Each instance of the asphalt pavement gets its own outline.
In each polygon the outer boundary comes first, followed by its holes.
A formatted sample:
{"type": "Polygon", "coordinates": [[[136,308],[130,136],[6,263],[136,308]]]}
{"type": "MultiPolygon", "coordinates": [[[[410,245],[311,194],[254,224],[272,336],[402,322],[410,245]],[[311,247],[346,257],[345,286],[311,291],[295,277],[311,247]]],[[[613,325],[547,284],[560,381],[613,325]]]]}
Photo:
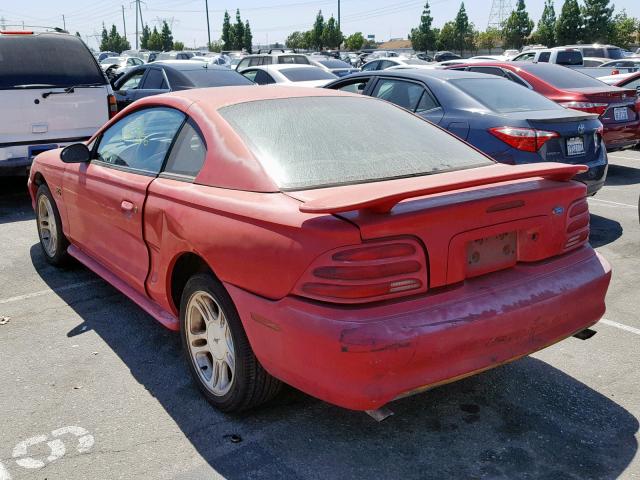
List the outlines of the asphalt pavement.
{"type": "Polygon", "coordinates": [[[34,218],[22,179],[0,179],[0,480],[19,479],[267,479],[374,478],[433,479],[587,479],[640,478],[638,451],[640,403],[640,231],[637,208],[640,191],[640,151],[612,154],[607,186],[590,201],[592,231],[591,242],[612,264],[614,271],[605,319],[594,327],[598,333],[588,341],[571,338],[527,358],[490,371],[389,405],[394,415],[379,424],[365,414],[337,408],[289,388],[261,409],[239,415],[219,414],[204,401],[192,383],[181,354],[178,335],[168,331],[114,289],[80,266],[62,272],[46,264],[40,252],[34,218]]]}

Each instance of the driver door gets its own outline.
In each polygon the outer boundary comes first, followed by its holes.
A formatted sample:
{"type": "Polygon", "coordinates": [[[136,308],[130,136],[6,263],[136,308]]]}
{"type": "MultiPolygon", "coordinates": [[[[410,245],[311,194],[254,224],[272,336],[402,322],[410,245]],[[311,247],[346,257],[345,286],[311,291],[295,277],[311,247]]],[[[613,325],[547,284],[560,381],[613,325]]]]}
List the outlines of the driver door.
{"type": "Polygon", "coordinates": [[[185,114],[173,109],[164,107],[153,107],[135,111],[111,126],[99,137],[92,150],[93,160],[86,164],[70,164],[66,167],[63,189],[69,222],[69,235],[72,242],[84,252],[140,293],[145,293],[145,283],[149,266],[149,252],[143,236],[143,209],[148,187],[160,172],[173,140],[185,119],[185,114]]]}

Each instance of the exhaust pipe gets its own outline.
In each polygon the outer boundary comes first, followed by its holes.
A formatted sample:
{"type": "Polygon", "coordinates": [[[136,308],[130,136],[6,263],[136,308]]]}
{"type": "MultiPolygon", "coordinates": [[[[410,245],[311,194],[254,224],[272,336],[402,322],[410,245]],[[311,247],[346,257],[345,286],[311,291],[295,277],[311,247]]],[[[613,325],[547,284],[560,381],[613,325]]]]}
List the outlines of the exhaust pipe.
{"type": "Polygon", "coordinates": [[[588,328],[588,329],[583,330],[573,335],[573,337],[583,340],[587,340],[593,337],[597,332],[594,330],[588,328]]]}

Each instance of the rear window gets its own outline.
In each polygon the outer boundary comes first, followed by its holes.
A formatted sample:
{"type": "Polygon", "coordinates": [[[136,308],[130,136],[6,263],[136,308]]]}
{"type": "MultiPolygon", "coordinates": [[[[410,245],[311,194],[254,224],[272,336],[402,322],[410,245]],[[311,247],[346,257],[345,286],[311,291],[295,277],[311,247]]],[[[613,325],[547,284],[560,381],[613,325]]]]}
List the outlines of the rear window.
{"type": "Polygon", "coordinates": [[[281,55],[277,57],[279,64],[310,64],[309,60],[306,56],[302,55],[281,55]]]}
{"type": "Polygon", "coordinates": [[[420,59],[407,59],[403,61],[405,62],[404,63],[408,65],[422,65],[430,63],[420,59]]]}
{"type": "Polygon", "coordinates": [[[580,51],[559,51],[557,54],[556,63],[560,65],[582,65],[583,61],[583,57],[580,51]]]}
{"type": "Polygon", "coordinates": [[[563,109],[558,104],[537,93],[510,81],[497,78],[468,78],[464,79],[452,80],[451,83],[493,112],[502,113],[518,112],[536,110],[548,110],[563,109]]]}
{"type": "Polygon", "coordinates": [[[428,175],[443,171],[454,170],[492,164],[491,160],[428,122],[391,104],[366,97],[301,97],[295,98],[254,101],[225,107],[218,111],[243,139],[279,187],[284,190],[295,190],[346,184],[368,182],[403,177],[428,175]]]}
{"type": "Polygon", "coordinates": [[[604,48],[583,47],[582,52],[584,57],[606,57],[604,48]]]}
{"type": "Polygon", "coordinates": [[[603,83],[589,76],[568,68],[556,65],[542,64],[524,64],[520,66],[521,69],[534,75],[553,86],[560,89],[582,88],[597,87],[602,87],[603,83]]]}
{"type": "Polygon", "coordinates": [[[55,34],[40,34],[38,35],[6,35],[0,36],[0,89],[49,87],[63,87],[85,85],[104,85],[107,81],[93,56],[81,40],[75,36],[55,34]]]}
{"type": "Polygon", "coordinates": [[[317,63],[319,63],[328,68],[334,69],[341,68],[351,68],[351,65],[347,64],[347,63],[340,60],[321,60],[317,63]]]}
{"type": "Polygon", "coordinates": [[[608,48],[607,50],[608,58],[615,59],[620,59],[624,58],[624,54],[622,49],[618,48],[608,48]]]}
{"type": "Polygon", "coordinates": [[[316,67],[311,67],[307,68],[286,68],[279,71],[288,79],[293,82],[336,79],[337,77],[331,73],[316,67]]]}
{"type": "Polygon", "coordinates": [[[235,71],[224,68],[207,69],[204,68],[196,70],[179,71],[192,82],[194,87],[217,87],[224,86],[253,85],[253,82],[252,82],[242,75],[235,71]]]}

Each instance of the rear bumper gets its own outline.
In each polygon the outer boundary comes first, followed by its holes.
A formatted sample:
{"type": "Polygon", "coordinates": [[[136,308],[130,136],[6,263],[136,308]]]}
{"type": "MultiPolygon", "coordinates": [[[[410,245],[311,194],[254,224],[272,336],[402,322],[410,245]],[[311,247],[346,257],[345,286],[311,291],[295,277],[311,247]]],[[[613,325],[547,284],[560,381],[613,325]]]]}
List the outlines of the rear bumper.
{"type": "Polygon", "coordinates": [[[283,381],[318,398],[343,407],[358,410],[375,409],[396,398],[490,368],[531,353],[561,340],[596,323],[605,312],[604,300],[611,274],[609,264],[588,246],[561,257],[533,265],[519,265],[515,268],[471,280],[457,287],[405,301],[386,305],[352,308],[329,306],[289,296],[279,301],[269,301],[228,284],[226,286],[237,308],[254,351],[265,369],[283,381]]]}

